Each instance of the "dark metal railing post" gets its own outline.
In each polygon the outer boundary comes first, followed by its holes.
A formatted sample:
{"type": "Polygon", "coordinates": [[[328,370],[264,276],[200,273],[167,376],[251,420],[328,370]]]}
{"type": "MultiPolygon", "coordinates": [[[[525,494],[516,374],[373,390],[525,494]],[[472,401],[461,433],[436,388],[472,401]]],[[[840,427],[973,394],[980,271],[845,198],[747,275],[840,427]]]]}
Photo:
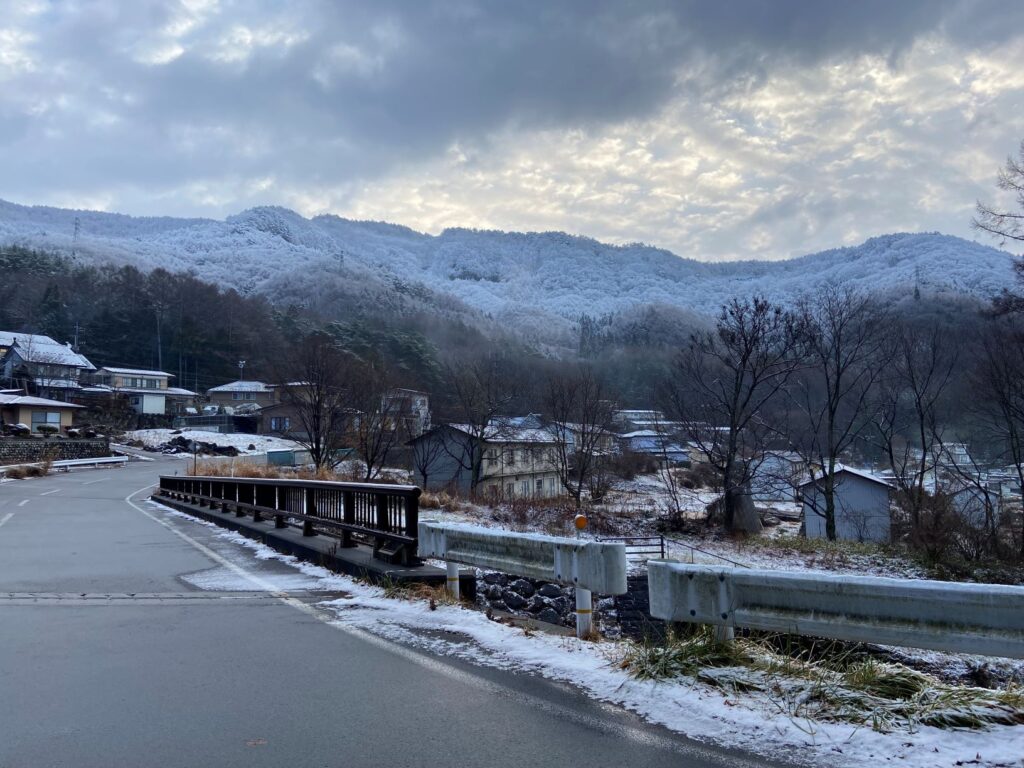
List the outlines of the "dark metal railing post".
{"type": "MultiPolygon", "coordinates": [[[[306,488],[304,493],[305,501],[305,514],[309,516],[316,516],[315,491],[311,488],[306,488]]],[[[315,532],[313,528],[313,524],[311,520],[307,519],[303,521],[303,536],[316,536],[315,532]]]]}
{"type": "MultiPolygon", "coordinates": [[[[355,496],[353,491],[346,490],[342,492],[343,502],[343,522],[348,525],[355,525],[355,496]]],[[[356,546],[352,539],[352,533],[348,530],[342,530],[341,543],[342,547],[350,548],[356,546]]]]}

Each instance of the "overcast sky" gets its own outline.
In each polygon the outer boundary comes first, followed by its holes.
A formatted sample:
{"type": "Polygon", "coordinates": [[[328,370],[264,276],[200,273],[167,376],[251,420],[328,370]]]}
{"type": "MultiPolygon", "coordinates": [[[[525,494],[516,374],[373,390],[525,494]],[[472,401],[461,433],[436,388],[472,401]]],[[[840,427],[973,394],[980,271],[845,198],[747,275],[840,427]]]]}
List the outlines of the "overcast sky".
{"type": "Polygon", "coordinates": [[[973,237],[968,224],[976,198],[994,198],[994,174],[1024,135],[1024,0],[680,1],[483,2],[472,0],[395,2],[167,0],[113,2],[0,0],[0,197],[15,202],[148,214],[223,217],[255,205],[277,203],[309,216],[321,213],[391,221],[434,233],[451,226],[525,230],[562,230],[614,242],[646,241],[695,259],[778,258],[860,241],[884,232],[934,230],[973,237]]]}

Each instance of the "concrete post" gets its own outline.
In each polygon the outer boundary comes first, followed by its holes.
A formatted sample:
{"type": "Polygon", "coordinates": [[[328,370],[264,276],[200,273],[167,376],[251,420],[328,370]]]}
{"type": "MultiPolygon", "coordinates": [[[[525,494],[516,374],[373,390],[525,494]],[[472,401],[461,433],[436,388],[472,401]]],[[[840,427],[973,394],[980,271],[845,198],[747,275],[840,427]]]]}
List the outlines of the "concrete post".
{"type": "Polygon", "coordinates": [[[717,643],[731,643],[734,639],[734,627],[730,625],[715,625],[715,638],[717,643]]]}
{"type": "Polygon", "coordinates": [[[447,578],[446,585],[448,590],[456,600],[460,600],[459,566],[458,562],[448,561],[446,563],[447,578]]]}
{"type": "Polygon", "coordinates": [[[590,590],[577,587],[575,589],[576,611],[576,622],[577,638],[582,639],[589,637],[592,631],[593,623],[592,594],[590,590]]]}

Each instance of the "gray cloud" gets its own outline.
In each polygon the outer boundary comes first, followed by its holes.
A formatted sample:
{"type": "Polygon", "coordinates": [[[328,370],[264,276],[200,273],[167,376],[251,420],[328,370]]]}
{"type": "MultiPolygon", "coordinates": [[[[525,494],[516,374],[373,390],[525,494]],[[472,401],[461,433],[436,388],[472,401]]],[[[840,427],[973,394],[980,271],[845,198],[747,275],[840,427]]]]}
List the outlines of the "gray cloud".
{"type": "MultiPolygon", "coordinates": [[[[1024,20],[1024,3],[992,0],[865,0],[857,3],[775,0],[617,2],[613,0],[560,2],[276,2],[189,0],[173,3],[155,0],[129,3],[19,4],[0,26],[0,196],[26,202],[93,205],[134,212],[222,215],[253,203],[276,202],[393,218],[382,201],[369,205],[375,189],[400,189],[404,174],[424,188],[424,168],[451,175],[449,187],[477,168],[497,173],[503,157],[524,153],[556,176],[577,159],[529,153],[537,134],[582,131],[592,138],[632,123],[662,120],[667,113],[704,122],[693,126],[692,138],[706,165],[720,164],[731,149],[743,157],[740,189],[757,198],[765,185],[798,184],[793,168],[755,156],[750,137],[759,131],[771,139],[772,153],[794,152],[812,136],[785,137],[787,117],[731,113],[747,122],[744,135],[728,136],[706,110],[740,96],[761,94],[780,78],[819,80],[824,70],[871,55],[899,73],[917,42],[930,37],[940,38],[953,58],[1005,46],[1024,20]],[[466,153],[456,172],[445,161],[453,151],[466,153]]],[[[819,231],[821,217],[835,214],[836,195],[809,202],[793,189],[752,214],[751,224],[819,231]]],[[[530,225],[518,215],[499,218],[500,199],[484,215],[464,201],[433,217],[397,200],[394,211],[410,213],[414,227],[450,224],[453,214],[499,227],[530,225]]],[[[673,216],[663,210],[643,220],[641,204],[621,212],[622,239],[643,237],[677,248],[691,242],[665,227],[673,216]]],[[[649,164],[631,163],[609,176],[573,171],[575,185],[631,185],[642,192],[655,185],[649,164]]],[[[1017,125],[991,100],[968,118],[999,140],[1017,125]]],[[[587,224],[587,191],[565,205],[566,227],[613,237],[599,221],[587,224]]],[[[817,124],[830,130],[850,113],[849,103],[822,98],[817,124]]],[[[530,189],[507,184],[510,211],[529,207],[530,189]]],[[[697,214],[720,204],[709,195],[689,203],[697,214]]],[[[890,177],[877,158],[857,173],[890,177]]],[[[709,257],[733,252],[700,236],[709,257]]],[[[956,132],[932,132],[924,140],[957,142],[956,132]]],[[[662,151],[686,159],[691,150],[666,144],[662,151]]],[[[881,109],[876,114],[887,121],[907,118],[881,109]]]]}

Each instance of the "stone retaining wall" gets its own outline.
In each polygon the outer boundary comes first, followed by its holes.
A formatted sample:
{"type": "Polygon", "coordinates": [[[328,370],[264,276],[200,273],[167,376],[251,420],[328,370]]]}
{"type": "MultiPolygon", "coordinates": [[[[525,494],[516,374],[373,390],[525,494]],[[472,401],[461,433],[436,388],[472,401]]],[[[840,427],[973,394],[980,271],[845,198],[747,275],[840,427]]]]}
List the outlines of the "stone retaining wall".
{"type": "Polygon", "coordinates": [[[103,439],[67,439],[63,440],[39,439],[0,438],[0,465],[31,463],[39,462],[46,459],[55,460],[68,460],[96,458],[110,456],[109,440],[103,439]]]}
{"type": "Polygon", "coordinates": [[[667,629],[665,622],[650,615],[649,593],[647,573],[627,577],[628,593],[614,597],[615,609],[622,635],[638,641],[646,639],[658,640],[664,637],[667,629]]]}

